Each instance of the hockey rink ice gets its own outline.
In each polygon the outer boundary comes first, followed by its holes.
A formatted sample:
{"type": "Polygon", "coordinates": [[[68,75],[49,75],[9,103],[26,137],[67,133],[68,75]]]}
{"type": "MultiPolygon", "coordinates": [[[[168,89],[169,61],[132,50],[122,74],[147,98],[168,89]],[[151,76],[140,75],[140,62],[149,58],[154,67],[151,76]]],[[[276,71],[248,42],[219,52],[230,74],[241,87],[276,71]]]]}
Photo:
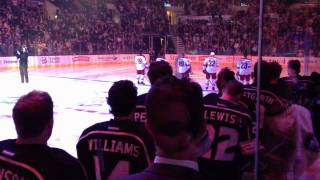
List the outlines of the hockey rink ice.
{"type": "MultiPolygon", "coordinates": [[[[127,79],[136,83],[136,72],[134,64],[123,64],[108,64],[96,66],[92,65],[88,66],[74,67],[58,67],[35,69],[29,69],[29,84],[22,84],[20,81],[19,70],[1,70],[0,73],[0,134],[0,140],[12,138],[16,138],[16,134],[12,118],[12,110],[14,105],[19,97],[33,90],[47,91],[53,99],[54,103],[54,126],[52,135],[49,141],[49,145],[53,147],[57,147],[65,150],[69,153],[76,157],[76,144],[80,135],[84,129],[98,122],[109,120],[112,116],[109,112],[109,108],[106,102],[106,99],[109,89],[115,81],[127,79]]],[[[203,87],[205,78],[201,71],[201,66],[193,68],[191,78],[195,81],[199,82],[203,87]]],[[[137,85],[139,95],[148,91],[150,86],[147,76],[145,80],[146,85],[137,85]]],[[[205,95],[211,91],[205,91],[205,95]]]]}

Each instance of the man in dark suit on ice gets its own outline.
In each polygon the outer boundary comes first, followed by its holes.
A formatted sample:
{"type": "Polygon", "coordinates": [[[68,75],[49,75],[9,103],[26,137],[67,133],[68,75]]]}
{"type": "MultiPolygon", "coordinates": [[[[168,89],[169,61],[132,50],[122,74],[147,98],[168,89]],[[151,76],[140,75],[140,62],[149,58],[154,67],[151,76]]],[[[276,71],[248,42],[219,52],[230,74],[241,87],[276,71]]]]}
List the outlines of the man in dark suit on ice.
{"type": "Polygon", "coordinates": [[[25,46],[23,46],[21,50],[17,50],[16,53],[17,59],[19,59],[19,68],[20,72],[21,82],[24,83],[24,80],[27,84],[29,82],[28,73],[28,54],[27,47],[25,46]]]}

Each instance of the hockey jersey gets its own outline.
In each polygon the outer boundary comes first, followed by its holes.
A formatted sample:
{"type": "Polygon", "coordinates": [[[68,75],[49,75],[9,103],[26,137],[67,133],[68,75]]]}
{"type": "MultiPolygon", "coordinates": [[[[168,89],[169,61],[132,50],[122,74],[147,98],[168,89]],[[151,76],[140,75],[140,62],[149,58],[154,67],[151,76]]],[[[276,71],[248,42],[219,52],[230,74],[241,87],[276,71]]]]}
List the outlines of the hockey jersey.
{"type": "Polygon", "coordinates": [[[150,138],[145,129],[141,128],[139,124],[135,123],[128,119],[128,120],[115,121],[113,120],[96,124],[85,130],[82,134],[77,145],[77,149],[78,157],[86,169],[89,177],[89,179],[114,179],[120,176],[125,176],[142,171],[152,162],[154,156],[155,150],[153,142],[150,138]]]}
{"type": "Polygon", "coordinates": [[[237,67],[239,75],[251,75],[252,73],[252,61],[248,59],[246,59],[242,58],[244,59],[239,59],[237,62],[237,67]]]}
{"type": "Polygon", "coordinates": [[[242,166],[242,160],[243,158],[241,154],[240,143],[252,140],[254,138],[253,125],[253,119],[247,109],[241,107],[241,106],[222,99],[211,96],[210,98],[204,98],[205,107],[204,118],[206,121],[210,139],[212,140],[211,149],[203,156],[199,160],[202,170],[204,174],[211,174],[213,169],[217,169],[218,172],[216,176],[219,177],[228,179],[229,178],[234,179],[240,174],[242,166]]]}
{"type": "Polygon", "coordinates": [[[80,162],[66,152],[60,149],[50,147],[46,145],[38,144],[16,144],[14,139],[10,140],[0,141],[0,179],[21,179],[56,180],[56,179],[67,180],[73,179],[86,180],[87,178],[84,170],[80,162]]]}
{"type": "Polygon", "coordinates": [[[186,58],[178,58],[176,64],[177,62],[177,72],[180,73],[185,73],[190,70],[190,60],[186,58]]]}
{"type": "Polygon", "coordinates": [[[147,61],[146,63],[146,58],[142,55],[137,55],[136,57],[135,55],[135,59],[136,69],[139,70],[144,70],[146,67],[147,61]]]}
{"type": "Polygon", "coordinates": [[[218,60],[217,58],[209,57],[205,59],[203,65],[203,70],[204,70],[208,73],[216,73],[218,69],[219,65],[218,60]]]}

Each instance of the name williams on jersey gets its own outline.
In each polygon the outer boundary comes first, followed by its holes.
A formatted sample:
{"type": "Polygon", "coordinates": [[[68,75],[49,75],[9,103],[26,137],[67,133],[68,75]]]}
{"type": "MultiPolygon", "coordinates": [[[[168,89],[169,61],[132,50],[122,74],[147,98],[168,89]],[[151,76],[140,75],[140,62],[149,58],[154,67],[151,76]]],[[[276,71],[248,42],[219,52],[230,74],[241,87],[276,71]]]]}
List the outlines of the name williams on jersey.
{"type": "Polygon", "coordinates": [[[118,153],[122,154],[123,155],[127,155],[132,156],[136,158],[139,157],[140,153],[140,147],[134,144],[126,142],[116,140],[102,139],[97,138],[93,139],[90,139],[86,142],[88,142],[88,147],[89,151],[96,151],[101,150],[105,152],[118,153]]]}

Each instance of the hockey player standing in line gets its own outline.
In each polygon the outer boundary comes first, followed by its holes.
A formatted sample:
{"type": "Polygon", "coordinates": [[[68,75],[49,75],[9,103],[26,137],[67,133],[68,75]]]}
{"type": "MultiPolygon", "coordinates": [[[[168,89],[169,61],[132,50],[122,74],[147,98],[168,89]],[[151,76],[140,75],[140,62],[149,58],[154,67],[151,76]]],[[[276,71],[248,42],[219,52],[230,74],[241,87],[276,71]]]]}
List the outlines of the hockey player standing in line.
{"type": "Polygon", "coordinates": [[[147,62],[145,57],[142,53],[141,51],[140,54],[136,56],[135,57],[135,61],[137,73],[136,77],[137,79],[137,83],[139,84],[143,84],[144,86],[144,82],[145,70],[147,67],[147,62]]]}
{"type": "Polygon", "coordinates": [[[252,69],[252,62],[251,60],[247,58],[247,52],[244,52],[244,57],[238,60],[237,63],[237,77],[238,81],[239,81],[245,85],[247,85],[251,84],[251,80],[253,76],[252,69]]]}
{"type": "Polygon", "coordinates": [[[191,73],[191,67],[190,60],[186,58],[185,57],[183,53],[181,54],[180,54],[176,60],[176,76],[181,79],[184,78],[189,78],[189,74],[191,73]]]}
{"type": "Polygon", "coordinates": [[[205,89],[208,90],[209,86],[209,82],[212,86],[212,90],[216,90],[216,76],[217,70],[219,66],[218,60],[215,56],[215,53],[213,52],[211,52],[209,56],[210,57],[205,58],[203,65],[203,72],[206,76],[205,89]],[[211,77],[211,82],[210,80],[211,77]]]}

